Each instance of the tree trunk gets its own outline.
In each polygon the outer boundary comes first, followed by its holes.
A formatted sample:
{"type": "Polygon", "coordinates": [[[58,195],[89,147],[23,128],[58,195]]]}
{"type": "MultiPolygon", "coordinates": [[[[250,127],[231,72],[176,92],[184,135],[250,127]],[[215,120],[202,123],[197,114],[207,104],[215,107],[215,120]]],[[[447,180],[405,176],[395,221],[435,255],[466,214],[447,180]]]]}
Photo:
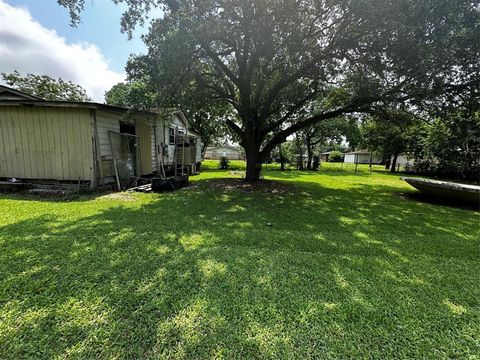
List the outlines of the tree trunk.
{"type": "Polygon", "coordinates": [[[390,165],[390,172],[395,173],[396,171],[396,164],[398,156],[398,154],[394,154],[393,158],[390,165]]]}
{"type": "Polygon", "coordinates": [[[205,157],[206,152],[207,148],[210,145],[206,142],[202,143],[201,155],[201,159],[204,159],[205,157]]]}
{"type": "Polygon", "coordinates": [[[390,158],[386,160],[385,165],[385,169],[388,170],[390,169],[391,158],[390,158]]]}
{"type": "Polygon", "coordinates": [[[307,154],[307,170],[312,170],[313,150],[312,152],[311,146],[311,142],[309,137],[307,136],[306,140],[307,154]]]}
{"type": "Polygon", "coordinates": [[[258,147],[252,144],[245,147],[246,157],[246,176],[245,180],[248,182],[254,182],[260,180],[260,177],[262,165],[262,160],[260,157],[260,151],[258,147]]]}
{"type": "Polygon", "coordinates": [[[285,160],[281,144],[279,146],[279,152],[281,168],[280,169],[281,171],[285,171],[285,160]]]}

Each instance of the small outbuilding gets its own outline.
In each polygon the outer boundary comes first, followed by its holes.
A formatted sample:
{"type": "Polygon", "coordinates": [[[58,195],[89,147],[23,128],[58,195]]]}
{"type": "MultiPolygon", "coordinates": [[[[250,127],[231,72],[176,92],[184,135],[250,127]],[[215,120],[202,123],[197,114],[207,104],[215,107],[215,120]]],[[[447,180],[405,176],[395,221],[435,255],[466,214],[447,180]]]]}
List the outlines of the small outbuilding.
{"type": "Polygon", "coordinates": [[[113,184],[137,177],[150,177],[163,172],[196,172],[201,161],[201,139],[180,110],[140,111],[92,102],[47,101],[0,85],[0,181],[15,179],[35,184],[74,184],[92,189],[102,185],[113,184]]]}
{"type": "Polygon", "coordinates": [[[380,164],[382,160],[377,156],[373,154],[367,150],[357,150],[359,151],[348,152],[344,154],[344,163],[363,164],[380,164]]]}
{"type": "Polygon", "coordinates": [[[324,152],[320,154],[320,160],[323,162],[328,162],[329,160],[330,154],[336,151],[326,151],[328,152],[324,152]]]}
{"type": "Polygon", "coordinates": [[[217,147],[207,147],[205,154],[205,159],[211,159],[218,160],[224,157],[230,160],[243,160],[244,158],[243,152],[239,148],[231,146],[219,146],[217,147]]]}

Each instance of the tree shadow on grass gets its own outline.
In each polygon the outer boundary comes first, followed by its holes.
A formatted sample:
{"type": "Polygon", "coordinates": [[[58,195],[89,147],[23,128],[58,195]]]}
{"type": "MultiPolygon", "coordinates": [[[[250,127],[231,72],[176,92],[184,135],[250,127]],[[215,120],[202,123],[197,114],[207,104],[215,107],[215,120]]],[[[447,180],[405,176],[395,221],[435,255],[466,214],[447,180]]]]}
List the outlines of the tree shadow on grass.
{"type": "Polygon", "coordinates": [[[448,207],[461,209],[465,210],[480,211],[480,206],[478,202],[476,203],[471,202],[457,201],[453,199],[444,199],[427,195],[417,191],[412,192],[402,192],[398,193],[398,196],[412,201],[439,206],[443,206],[448,207]]]}
{"type": "Polygon", "coordinates": [[[35,217],[0,227],[0,358],[49,357],[141,358],[162,357],[206,358],[363,357],[399,358],[432,357],[442,354],[463,357],[479,351],[474,331],[479,319],[478,251],[479,241],[472,229],[478,219],[474,213],[400,200],[389,186],[358,186],[345,191],[322,188],[318,183],[307,183],[299,193],[279,195],[233,191],[220,193],[208,190],[208,182],[199,181],[198,188],[171,194],[150,195],[152,200],[140,206],[118,203],[104,207],[96,214],[64,219],[58,212],[35,217]]]}

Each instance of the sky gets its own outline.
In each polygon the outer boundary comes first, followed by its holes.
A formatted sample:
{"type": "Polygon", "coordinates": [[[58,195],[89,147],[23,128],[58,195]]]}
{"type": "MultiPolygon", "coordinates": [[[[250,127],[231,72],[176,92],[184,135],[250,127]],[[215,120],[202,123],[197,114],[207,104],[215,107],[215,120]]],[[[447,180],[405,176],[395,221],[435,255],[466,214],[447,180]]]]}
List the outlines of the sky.
{"type": "MultiPolygon", "coordinates": [[[[18,70],[21,74],[31,73],[69,80],[82,86],[95,101],[103,102],[105,91],[115,84],[125,79],[125,66],[130,53],[146,53],[146,48],[139,36],[148,30],[148,26],[136,30],[132,40],[120,32],[120,17],[126,7],[113,4],[112,0],[86,0],[85,10],[82,14],[82,23],[77,27],[71,27],[68,11],[57,4],[56,0],[0,0],[0,73],[5,72],[9,73],[18,70]]],[[[159,10],[155,15],[160,15],[159,10]]]]}

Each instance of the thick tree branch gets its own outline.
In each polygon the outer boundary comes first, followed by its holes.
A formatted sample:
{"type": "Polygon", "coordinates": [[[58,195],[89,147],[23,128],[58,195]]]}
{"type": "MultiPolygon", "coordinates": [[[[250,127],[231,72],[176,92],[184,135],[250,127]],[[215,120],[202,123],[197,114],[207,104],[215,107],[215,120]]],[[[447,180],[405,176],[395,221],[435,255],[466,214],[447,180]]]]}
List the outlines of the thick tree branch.
{"type": "Polygon", "coordinates": [[[244,136],[242,129],[234,122],[230,119],[228,117],[225,121],[227,126],[233,131],[242,139],[243,139],[243,134],[244,136]]]}
{"type": "Polygon", "coordinates": [[[202,47],[205,51],[208,56],[214,61],[221,70],[236,86],[240,86],[240,81],[239,79],[228,67],[210,47],[206,45],[202,45],[202,47]]]}
{"type": "Polygon", "coordinates": [[[302,121],[297,122],[285,129],[276,134],[264,147],[261,152],[261,157],[266,156],[278,145],[286,141],[286,138],[296,132],[303,129],[325,120],[333,118],[348,113],[358,112],[360,108],[355,108],[350,106],[315,115],[302,121]]]}
{"type": "Polygon", "coordinates": [[[278,120],[274,122],[265,128],[263,132],[264,134],[268,134],[269,133],[282,124],[287,120],[297,111],[302,107],[309,101],[313,99],[318,93],[317,91],[313,91],[306,96],[298,102],[290,107],[284,115],[278,120]]]}

